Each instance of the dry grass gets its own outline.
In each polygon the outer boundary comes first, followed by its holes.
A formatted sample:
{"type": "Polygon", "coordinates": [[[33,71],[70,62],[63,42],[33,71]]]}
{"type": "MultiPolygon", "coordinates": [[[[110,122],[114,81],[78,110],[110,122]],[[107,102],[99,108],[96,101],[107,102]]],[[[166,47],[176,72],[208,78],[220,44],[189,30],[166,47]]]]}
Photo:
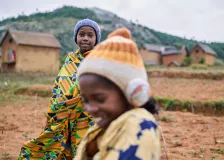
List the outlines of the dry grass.
{"type": "Polygon", "coordinates": [[[56,77],[57,73],[0,73],[0,104],[1,104],[14,101],[17,100],[25,100],[29,98],[25,95],[15,95],[15,93],[18,89],[23,88],[25,88],[33,84],[47,84],[52,86],[56,77]]]}
{"type": "Polygon", "coordinates": [[[195,67],[195,65],[190,66],[192,67],[171,67],[155,66],[146,66],[147,71],[151,72],[156,71],[173,72],[182,72],[199,73],[220,73],[224,74],[224,67],[222,66],[209,66],[199,67],[195,67]]]}
{"type": "Polygon", "coordinates": [[[149,79],[150,84],[152,88],[153,94],[156,97],[164,97],[181,100],[200,101],[219,101],[224,99],[224,80],[214,81],[215,80],[189,79],[182,79],[160,78],[154,77],[149,79]]]}

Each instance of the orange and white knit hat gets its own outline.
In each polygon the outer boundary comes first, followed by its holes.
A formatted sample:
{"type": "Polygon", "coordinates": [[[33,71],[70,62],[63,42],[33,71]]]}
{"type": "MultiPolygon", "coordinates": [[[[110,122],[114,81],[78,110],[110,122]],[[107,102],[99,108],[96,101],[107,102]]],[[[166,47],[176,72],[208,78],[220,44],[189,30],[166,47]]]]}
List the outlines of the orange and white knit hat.
{"type": "Polygon", "coordinates": [[[143,106],[148,101],[151,92],[145,68],[143,62],[142,58],[139,53],[136,43],[131,39],[131,34],[129,30],[125,28],[120,28],[109,34],[107,39],[101,43],[96,46],[84,60],[83,60],[78,69],[78,76],[81,76],[82,74],[89,73],[97,74],[110,80],[114,83],[119,87],[126,97],[129,103],[135,107],[143,106]]]}

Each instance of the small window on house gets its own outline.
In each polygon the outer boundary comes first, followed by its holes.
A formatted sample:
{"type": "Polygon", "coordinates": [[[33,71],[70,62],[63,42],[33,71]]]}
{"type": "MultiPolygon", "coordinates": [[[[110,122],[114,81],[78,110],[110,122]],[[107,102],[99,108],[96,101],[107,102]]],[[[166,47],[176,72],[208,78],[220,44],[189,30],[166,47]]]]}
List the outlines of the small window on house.
{"type": "Polygon", "coordinates": [[[196,49],[196,53],[199,53],[199,51],[200,50],[196,49]]]}
{"type": "Polygon", "coordinates": [[[11,37],[9,40],[9,43],[12,43],[13,41],[13,39],[11,37]]]}
{"type": "Polygon", "coordinates": [[[14,63],[16,60],[16,51],[11,49],[8,49],[8,62],[10,63],[14,63]]]}

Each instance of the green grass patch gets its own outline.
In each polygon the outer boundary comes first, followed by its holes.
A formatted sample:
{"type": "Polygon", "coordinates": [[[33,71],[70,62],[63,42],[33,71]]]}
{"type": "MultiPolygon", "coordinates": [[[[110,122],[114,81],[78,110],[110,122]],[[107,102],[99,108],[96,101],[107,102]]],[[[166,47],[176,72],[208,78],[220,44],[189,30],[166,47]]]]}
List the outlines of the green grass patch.
{"type": "Polygon", "coordinates": [[[21,88],[19,88],[14,91],[15,94],[25,95],[34,96],[34,95],[42,97],[50,97],[52,94],[52,92],[47,90],[37,89],[32,89],[25,87],[21,88]]]}
{"type": "Polygon", "coordinates": [[[189,107],[194,103],[191,101],[187,100],[183,100],[182,102],[181,100],[181,105],[179,105],[183,108],[187,108],[189,107]]]}
{"type": "Polygon", "coordinates": [[[0,95],[1,93],[0,100],[0,104],[4,104],[10,102],[14,102],[18,100],[28,100],[29,98],[29,96],[25,95],[18,95],[14,94],[14,90],[8,90],[10,91],[1,92],[0,95]]]}
{"type": "Polygon", "coordinates": [[[57,75],[57,73],[0,73],[0,104],[3,104],[9,102],[13,102],[17,100],[25,100],[29,98],[28,96],[31,95],[37,95],[42,97],[46,97],[50,95],[49,91],[42,90],[38,90],[30,89],[28,91],[28,86],[35,84],[49,84],[53,86],[54,81],[57,75]],[[29,94],[24,93],[27,91],[29,94]]]}
{"type": "Polygon", "coordinates": [[[9,158],[9,153],[5,152],[6,153],[0,154],[0,158],[1,157],[4,159],[9,159],[10,157],[9,158]]]}
{"type": "Polygon", "coordinates": [[[205,107],[209,108],[213,108],[217,110],[221,110],[224,109],[224,101],[222,100],[218,101],[208,102],[202,102],[202,105],[205,107]]]}
{"type": "Polygon", "coordinates": [[[17,88],[27,86],[34,84],[49,84],[53,85],[55,79],[57,75],[56,73],[0,73],[0,91],[3,90],[5,90],[17,88]]]}
{"type": "Polygon", "coordinates": [[[194,65],[194,64],[188,67],[177,67],[173,68],[173,67],[155,66],[146,66],[146,70],[149,72],[161,71],[162,72],[179,72],[196,73],[209,73],[216,74],[220,73],[224,74],[224,66],[210,66],[202,64],[196,64],[194,65]]]}
{"type": "Polygon", "coordinates": [[[224,155],[224,149],[211,149],[209,150],[213,153],[224,155]]]}
{"type": "Polygon", "coordinates": [[[170,117],[166,116],[160,116],[162,117],[157,117],[156,120],[159,121],[166,122],[167,123],[172,121],[170,117]]]}
{"type": "Polygon", "coordinates": [[[175,99],[164,97],[155,97],[155,98],[161,107],[165,110],[170,110],[172,111],[177,110],[182,111],[199,112],[204,112],[215,111],[211,113],[217,112],[215,113],[219,114],[224,114],[224,102],[223,100],[217,101],[208,101],[204,102],[196,101],[184,100],[182,101],[175,99]]]}
{"type": "Polygon", "coordinates": [[[191,67],[190,68],[194,69],[195,70],[208,70],[209,69],[208,65],[202,64],[193,64],[189,66],[191,67]]]}
{"type": "Polygon", "coordinates": [[[161,97],[156,97],[157,102],[166,110],[176,110],[177,104],[178,106],[178,101],[174,99],[161,97]]]}

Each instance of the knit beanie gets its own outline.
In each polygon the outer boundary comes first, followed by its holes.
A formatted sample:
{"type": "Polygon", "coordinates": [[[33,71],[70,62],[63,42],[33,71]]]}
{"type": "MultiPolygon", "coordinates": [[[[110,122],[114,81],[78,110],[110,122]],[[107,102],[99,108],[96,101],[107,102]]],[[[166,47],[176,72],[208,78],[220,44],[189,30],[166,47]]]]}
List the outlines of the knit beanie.
{"type": "Polygon", "coordinates": [[[108,38],[104,41],[96,46],[84,60],[83,60],[78,69],[78,76],[87,73],[97,74],[110,80],[118,86],[121,90],[127,99],[130,104],[135,107],[139,107],[145,104],[149,99],[151,91],[146,72],[143,62],[142,58],[139,53],[136,43],[131,39],[131,34],[129,30],[125,28],[120,28],[108,35],[108,38]]]}
{"type": "Polygon", "coordinates": [[[98,24],[94,21],[89,19],[84,19],[79,21],[78,21],[74,28],[74,32],[73,39],[77,44],[77,35],[78,31],[81,27],[86,26],[92,27],[95,31],[96,35],[96,44],[98,44],[100,42],[101,36],[100,28],[98,24]]]}

